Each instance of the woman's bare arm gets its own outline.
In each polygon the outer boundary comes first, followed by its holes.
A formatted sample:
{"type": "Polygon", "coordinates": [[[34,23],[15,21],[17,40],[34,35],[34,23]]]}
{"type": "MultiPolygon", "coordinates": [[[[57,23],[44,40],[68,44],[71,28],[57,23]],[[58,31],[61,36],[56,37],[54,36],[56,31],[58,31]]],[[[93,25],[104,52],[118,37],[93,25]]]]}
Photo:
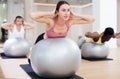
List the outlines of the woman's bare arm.
{"type": "Polygon", "coordinates": [[[76,24],[88,24],[94,22],[95,19],[91,16],[89,15],[79,15],[71,12],[70,21],[71,21],[71,25],[76,24]]]}
{"type": "Polygon", "coordinates": [[[8,30],[10,30],[13,25],[13,23],[4,23],[1,25],[3,29],[8,30]]]}
{"type": "Polygon", "coordinates": [[[55,15],[55,13],[53,12],[34,12],[30,14],[30,17],[34,20],[38,22],[43,23],[49,24],[49,23],[55,15]]]}
{"type": "Polygon", "coordinates": [[[27,29],[31,29],[35,27],[36,26],[31,23],[25,22],[24,23],[23,25],[25,30],[27,29]]]}
{"type": "Polygon", "coordinates": [[[119,33],[115,33],[113,36],[113,38],[120,38],[120,31],[119,33]]]}
{"type": "Polygon", "coordinates": [[[91,33],[93,32],[88,32],[84,35],[87,37],[93,38],[97,38],[100,37],[100,34],[96,32],[91,33]]]}

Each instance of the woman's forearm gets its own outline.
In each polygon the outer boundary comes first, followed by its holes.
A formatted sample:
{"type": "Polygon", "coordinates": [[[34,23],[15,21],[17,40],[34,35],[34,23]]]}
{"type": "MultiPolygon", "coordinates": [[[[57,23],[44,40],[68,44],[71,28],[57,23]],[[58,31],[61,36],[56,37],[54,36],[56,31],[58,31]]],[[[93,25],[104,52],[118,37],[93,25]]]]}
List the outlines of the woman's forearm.
{"type": "Polygon", "coordinates": [[[73,19],[77,19],[86,21],[90,23],[94,21],[95,20],[92,16],[88,15],[81,15],[73,13],[71,13],[71,18],[73,19]]]}
{"type": "Polygon", "coordinates": [[[96,32],[94,33],[88,32],[84,35],[87,37],[93,38],[97,38],[101,36],[96,32]]]}
{"type": "Polygon", "coordinates": [[[50,18],[54,17],[55,14],[52,12],[34,12],[30,14],[30,17],[33,19],[37,19],[45,17],[49,17],[50,18]]]}
{"type": "Polygon", "coordinates": [[[30,29],[35,27],[36,26],[32,24],[27,22],[23,22],[25,23],[23,24],[25,28],[26,29],[30,29]]]}
{"type": "Polygon", "coordinates": [[[115,33],[113,36],[113,38],[120,38],[120,33],[115,33]]]}
{"type": "Polygon", "coordinates": [[[12,26],[13,23],[5,23],[1,25],[2,27],[3,28],[7,30],[8,30],[10,26],[12,26]]]}

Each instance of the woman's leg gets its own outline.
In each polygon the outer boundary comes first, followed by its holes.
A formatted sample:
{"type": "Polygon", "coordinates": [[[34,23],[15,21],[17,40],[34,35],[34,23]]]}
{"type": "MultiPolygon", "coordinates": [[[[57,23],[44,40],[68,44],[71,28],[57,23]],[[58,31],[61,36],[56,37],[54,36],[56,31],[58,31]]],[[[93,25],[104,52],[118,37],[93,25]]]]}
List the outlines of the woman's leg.
{"type": "Polygon", "coordinates": [[[82,46],[85,42],[85,37],[83,36],[79,39],[78,44],[79,48],[81,49],[82,46]]]}
{"type": "MultiPolygon", "coordinates": [[[[44,39],[44,34],[46,33],[41,33],[43,34],[40,34],[37,38],[35,42],[35,44],[39,42],[39,41],[44,39]]],[[[32,48],[30,49],[30,53],[27,55],[29,64],[31,64],[30,61],[31,52],[32,48]]]]}
{"type": "Polygon", "coordinates": [[[35,42],[35,44],[41,40],[44,39],[44,34],[46,33],[41,33],[43,34],[40,34],[37,38],[35,42]]]}
{"type": "Polygon", "coordinates": [[[2,42],[6,41],[5,40],[5,29],[1,28],[2,36],[2,42]]]}

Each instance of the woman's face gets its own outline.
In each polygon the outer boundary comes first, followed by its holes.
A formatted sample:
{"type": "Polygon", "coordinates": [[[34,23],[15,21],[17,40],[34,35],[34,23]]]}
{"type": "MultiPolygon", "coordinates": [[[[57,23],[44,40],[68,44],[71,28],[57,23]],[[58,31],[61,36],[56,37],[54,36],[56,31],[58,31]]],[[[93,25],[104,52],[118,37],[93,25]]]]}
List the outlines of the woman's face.
{"type": "Polygon", "coordinates": [[[18,18],[15,20],[15,24],[19,26],[22,25],[23,25],[23,19],[22,18],[18,18]]]}
{"type": "Polygon", "coordinates": [[[70,17],[70,6],[68,4],[65,4],[61,5],[58,12],[57,13],[58,17],[65,21],[67,21],[70,17]]]}

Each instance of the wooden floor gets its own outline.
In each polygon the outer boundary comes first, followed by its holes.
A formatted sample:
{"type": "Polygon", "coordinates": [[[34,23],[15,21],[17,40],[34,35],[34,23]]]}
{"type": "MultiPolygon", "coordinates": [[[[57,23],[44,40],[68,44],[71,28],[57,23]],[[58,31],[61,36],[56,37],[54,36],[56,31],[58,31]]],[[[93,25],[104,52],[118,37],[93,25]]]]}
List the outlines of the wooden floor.
{"type": "MultiPolygon", "coordinates": [[[[75,73],[79,76],[84,78],[85,79],[120,79],[120,48],[114,48],[110,49],[111,52],[108,57],[109,58],[114,59],[112,60],[107,60],[97,61],[93,61],[83,60],[82,58],[81,64],[78,71],[75,73]]],[[[21,66],[22,65],[28,64],[27,59],[28,58],[3,58],[1,55],[0,60],[0,79],[32,79],[25,71],[21,66]]],[[[2,47],[0,44],[0,52],[2,52],[2,47]]]]}

